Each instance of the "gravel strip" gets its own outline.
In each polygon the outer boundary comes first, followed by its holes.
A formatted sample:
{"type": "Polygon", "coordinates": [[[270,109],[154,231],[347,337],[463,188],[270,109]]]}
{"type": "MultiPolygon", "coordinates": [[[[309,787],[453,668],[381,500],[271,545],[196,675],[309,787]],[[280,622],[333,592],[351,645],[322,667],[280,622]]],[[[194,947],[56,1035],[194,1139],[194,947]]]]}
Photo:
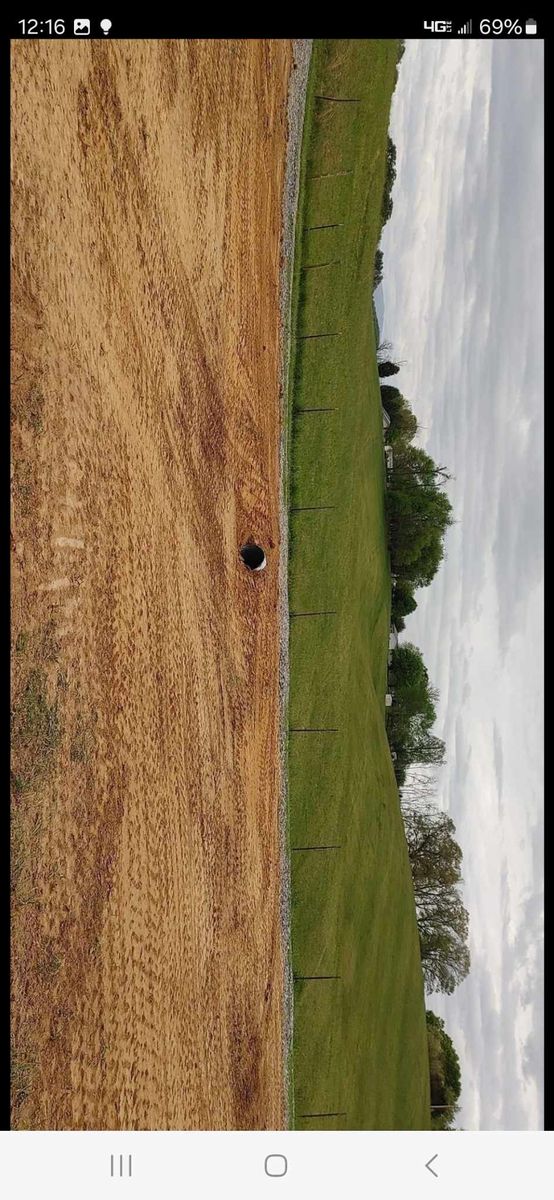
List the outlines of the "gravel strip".
{"type": "Polygon", "coordinates": [[[281,337],[280,395],[281,425],[280,454],[280,520],[281,530],[279,574],[280,634],[280,665],[279,669],[281,790],[280,799],[281,922],[284,953],[284,1002],[283,1047],[286,1121],[289,1128],[293,1115],[289,1110],[289,1091],[290,1083],[294,1001],[292,972],[290,907],[291,897],[288,833],[288,729],[289,650],[288,559],[288,516],[286,483],[288,475],[288,384],[291,326],[291,292],[299,182],[299,170],[307,83],[312,47],[312,39],[294,39],[293,44],[293,66],[290,77],[287,113],[288,131],[282,215],[280,301],[281,337]]]}

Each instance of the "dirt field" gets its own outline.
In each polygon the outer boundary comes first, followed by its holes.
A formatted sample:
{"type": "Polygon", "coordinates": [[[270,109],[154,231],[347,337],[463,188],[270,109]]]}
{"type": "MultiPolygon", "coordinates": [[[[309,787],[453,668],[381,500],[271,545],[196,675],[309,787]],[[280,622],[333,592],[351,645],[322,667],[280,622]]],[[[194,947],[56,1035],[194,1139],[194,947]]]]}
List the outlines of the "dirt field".
{"type": "Polygon", "coordinates": [[[128,42],[13,44],[13,370],[12,511],[13,701],[12,736],[13,1060],[14,1125],[20,1128],[281,1128],[285,1118],[282,1050],[283,970],[279,915],[278,592],[279,518],[279,252],[290,42],[128,42]],[[238,546],[253,535],[267,550],[268,570],[252,577],[238,560],[238,546]]]}

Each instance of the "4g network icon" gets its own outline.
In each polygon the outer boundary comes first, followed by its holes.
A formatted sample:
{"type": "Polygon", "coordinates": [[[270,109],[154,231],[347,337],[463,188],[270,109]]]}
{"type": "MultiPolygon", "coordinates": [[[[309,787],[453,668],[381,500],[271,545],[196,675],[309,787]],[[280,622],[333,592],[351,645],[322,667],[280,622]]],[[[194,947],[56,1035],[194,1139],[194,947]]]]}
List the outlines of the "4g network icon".
{"type": "Polygon", "coordinates": [[[424,30],[426,31],[438,33],[447,33],[452,32],[452,22],[443,20],[424,20],[424,30]]]}

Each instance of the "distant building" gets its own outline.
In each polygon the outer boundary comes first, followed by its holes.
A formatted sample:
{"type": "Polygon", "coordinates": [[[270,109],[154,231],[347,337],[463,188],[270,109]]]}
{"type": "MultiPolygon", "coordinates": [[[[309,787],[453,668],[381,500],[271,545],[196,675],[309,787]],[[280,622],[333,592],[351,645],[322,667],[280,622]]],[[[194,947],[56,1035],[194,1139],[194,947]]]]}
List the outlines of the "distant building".
{"type": "Polygon", "coordinates": [[[393,650],[397,648],[398,644],[398,632],[395,625],[391,624],[390,630],[389,641],[389,650],[393,650]]]}
{"type": "Polygon", "coordinates": [[[382,404],[382,420],[383,430],[388,430],[390,426],[391,420],[389,415],[382,404]]]}
{"type": "Polygon", "coordinates": [[[390,445],[386,445],[384,449],[385,456],[385,460],[387,471],[391,471],[393,467],[393,450],[390,445]]]}
{"type": "Polygon", "coordinates": [[[393,696],[390,692],[385,695],[385,706],[388,707],[392,706],[393,702],[393,696]]]}

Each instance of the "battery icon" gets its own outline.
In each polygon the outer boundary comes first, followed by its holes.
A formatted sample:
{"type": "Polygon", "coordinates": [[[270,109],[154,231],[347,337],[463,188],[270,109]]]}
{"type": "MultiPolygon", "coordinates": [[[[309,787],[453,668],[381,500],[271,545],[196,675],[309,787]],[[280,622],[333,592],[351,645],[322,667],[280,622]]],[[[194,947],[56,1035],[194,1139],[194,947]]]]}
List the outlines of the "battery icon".
{"type": "Polygon", "coordinates": [[[536,35],[537,31],[537,22],[533,19],[527,19],[525,26],[525,31],[526,35],[536,35]]]}

